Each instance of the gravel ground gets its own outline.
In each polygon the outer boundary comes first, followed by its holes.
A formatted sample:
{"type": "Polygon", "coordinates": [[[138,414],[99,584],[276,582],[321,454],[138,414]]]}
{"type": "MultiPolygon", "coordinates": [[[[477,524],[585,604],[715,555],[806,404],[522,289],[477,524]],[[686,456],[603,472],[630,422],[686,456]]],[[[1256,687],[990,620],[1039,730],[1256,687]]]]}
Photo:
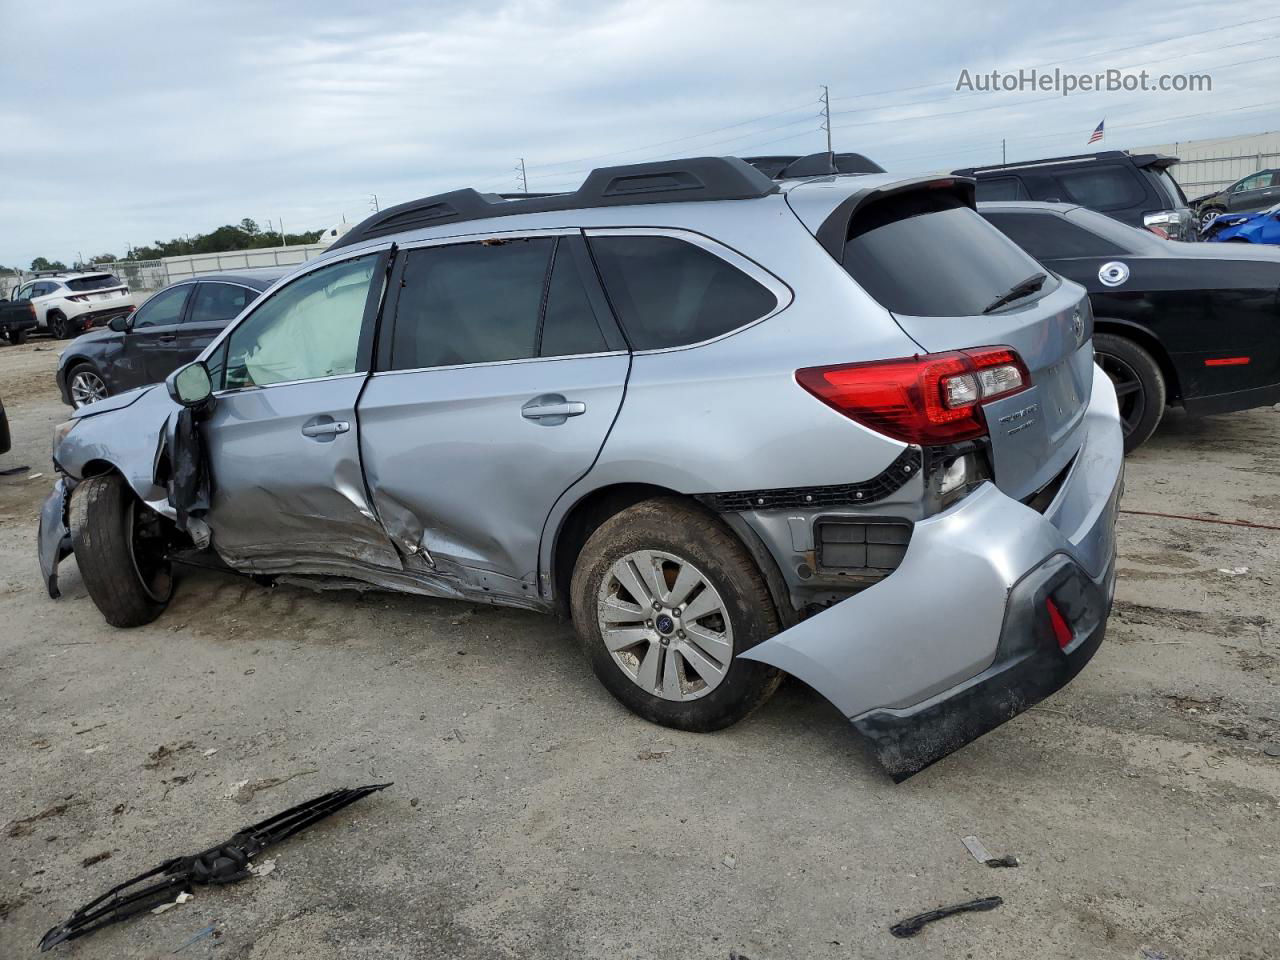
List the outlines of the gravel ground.
{"type": "MultiPolygon", "coordinates": [[[[66,415],[53,386],[56,343],[0,348],[0,384],[17,444],[0,468],[29,463],[43,478],[0,477],[0,958],[34,956],[39,935],[85,900],[172,855],[193,852],[247,824],[334,786],[391,780],[395,785],[279,848],[275,873],[222,889],[198,889],[194,901],[57,948],[64,957],[151,957],[169,953],[211,923],[218,932],[182,950],[188,958],[729,958],[1062,958],[1141,957],[1143,947],[1176,958],[1276,958],[1280,941],[1280,761],[1264,751],[1280,743],[1279,532],[1127,514],[1121,517],[1118,601],[1107,643],[1084,673],[1056,697],[897,787],[870,761],[836,710],[794,680],[750,720],[711,736],[659,729],[624,712],[592,678],[566,625],[534,614],[378,594],[318,594],[201,571],[184,576],[170,610],[146,629],[109,629],[89,601],[72,560],[63,565],[63,600],[51,602],[40,587],[34,548],[36,508],[50,487],[49,430],[66,415]],[[910,941],[888,935],[895,920],[940,905],[990,894],[1005,898],[1001,909],[944,920],[910,941]],[[1022,866],[994,871],[975,862],[959,839],[972,833],[1022,866]]],[[[1176,415],[1130,462],[1124,508],[1280,522],[1280,411],[1195,420],[1176,415]]]]}

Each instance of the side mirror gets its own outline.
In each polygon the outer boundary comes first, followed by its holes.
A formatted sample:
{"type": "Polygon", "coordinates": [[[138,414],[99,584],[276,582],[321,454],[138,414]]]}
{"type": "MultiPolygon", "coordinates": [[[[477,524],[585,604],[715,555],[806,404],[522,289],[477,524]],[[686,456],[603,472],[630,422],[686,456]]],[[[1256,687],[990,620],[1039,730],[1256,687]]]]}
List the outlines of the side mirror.
{"type": "Polygon", "coordinates": [[[201,361],[195,361],[177,369],[166,378],[166,388],[171,398],[176,402],[187,407],[197,407],[207,402],[212,396],[212,382],[207,366],[201,361]]]}
{"type": "Polygon", "coordinates": [[[113,317],[108,324],[109,329],[114,331],[123,333],[129,331],[129,322],[130,318],[127,314],[113,317]]]}

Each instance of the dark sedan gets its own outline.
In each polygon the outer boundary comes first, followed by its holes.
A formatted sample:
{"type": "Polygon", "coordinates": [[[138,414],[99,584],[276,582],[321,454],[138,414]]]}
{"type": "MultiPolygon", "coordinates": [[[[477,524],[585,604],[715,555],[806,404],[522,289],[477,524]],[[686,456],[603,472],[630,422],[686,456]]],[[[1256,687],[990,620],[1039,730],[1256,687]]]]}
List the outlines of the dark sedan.
{"type": "Polygon", "coordinates": [[[1100,213],[1072,205],[1028,202],[992,202],[977,205],[984,217],[1049,269],[1086,287],[1095,317],[1094,345],[1098,363],[1116,385],[1128,451],[1150,438],[1169,404],[1179,404],[1192,414],[1217,414],[1280,402],[1280,251],[1240,244],[1177,243],[1120,223],[1100,213]]]}
{"type": "Polygon", "coordinates": [[[89,332],[75,339],[60,356],[56,380],[64,402],[77,408],[111,395],[163,380],[172,370],[194,359],[239,313],[292,268],[274,267],[193,277],[174,284],[154,294],[132,314],[112,320],[108,328],[89,332]]]}

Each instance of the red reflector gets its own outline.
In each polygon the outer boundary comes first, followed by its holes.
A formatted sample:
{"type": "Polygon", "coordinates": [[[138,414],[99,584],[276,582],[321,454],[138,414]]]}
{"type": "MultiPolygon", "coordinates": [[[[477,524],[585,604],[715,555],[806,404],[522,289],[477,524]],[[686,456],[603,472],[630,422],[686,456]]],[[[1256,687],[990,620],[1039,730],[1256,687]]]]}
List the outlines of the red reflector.
{"type": "Polygon", "coordinates": [[[1203,364],[1208,367],[1248,365],[1251,361],[1251,357],[1246,356],[1206,359],[1203,364]]]}
{"type": "Polygon", "coordinates": [[[1053,631],[1060,648],[1065,649],[1073,641],[1073,632],[1051,597],[1046,599],[1046,606],[1053,631]]]}
{"type": "Polygon", "coordinates": [[[1018,354],[1009,347],[985,347],[973,349],[878,361],[798,369],[796,381],[816,397],[843,414],[883,434],[911,444],[945,444],[987,435],[987,427],[980,407],[983,402],[1018,393],[1030,387],[1030,375],[1018,354]]]}

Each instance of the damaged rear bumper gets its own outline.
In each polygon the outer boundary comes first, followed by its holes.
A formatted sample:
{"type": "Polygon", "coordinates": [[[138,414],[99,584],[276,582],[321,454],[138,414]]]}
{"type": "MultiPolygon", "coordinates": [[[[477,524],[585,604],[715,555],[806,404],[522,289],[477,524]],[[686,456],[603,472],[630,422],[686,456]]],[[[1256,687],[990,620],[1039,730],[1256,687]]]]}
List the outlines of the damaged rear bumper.
{"type": "Polygon", "coordinates": [[[1116,513],[1123,482],[1123,446],[1115,395],[1107,377],[1097,374],[1081,447],[1057,496],[1043,513],[1016,501],[989,482],[946,511],[915,524],[907,551],[897,569],[885,579],[741,654],[779,668],[810,685],[838,707],[868,741],[894,780],[902,780],[1015,716],[1067,683],[1091,657],[1102,639],[1113,593],[1116,513]],[[1073,634],[1065,649],[1058,644],[1045,602],[1051,596],[1073,634]]]}

